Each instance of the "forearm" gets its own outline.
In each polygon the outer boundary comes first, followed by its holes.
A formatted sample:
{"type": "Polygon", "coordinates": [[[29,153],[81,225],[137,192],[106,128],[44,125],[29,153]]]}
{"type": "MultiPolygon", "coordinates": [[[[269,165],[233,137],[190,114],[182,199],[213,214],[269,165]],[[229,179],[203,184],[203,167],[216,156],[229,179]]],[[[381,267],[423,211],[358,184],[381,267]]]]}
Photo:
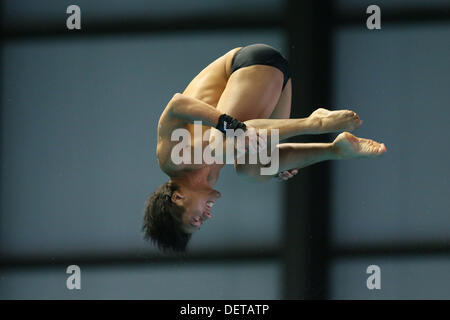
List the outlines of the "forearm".
{"type": "Polygon", "coordinates": [[[172,99],[170,105],[170,111],[173,116],[185,120],[186,122],[201,121],[202,125],[214,127],[217,125],[219,118],[221,114],[217,109],[210,105],[200,100],[193,98],[177,93],[172,99]]]}
{"type": "Polygon", "coordinates": [[[258,129],[268,129],[269,133],[271,129],[279,129],[279,139],[284,140],[294,136],[308,134],[316,134],[323,133],[321,126],[321,122],[317,119],[308,117],[309,118],[282,119],[254,119],[243,122],[249,126],[258,129]]]}

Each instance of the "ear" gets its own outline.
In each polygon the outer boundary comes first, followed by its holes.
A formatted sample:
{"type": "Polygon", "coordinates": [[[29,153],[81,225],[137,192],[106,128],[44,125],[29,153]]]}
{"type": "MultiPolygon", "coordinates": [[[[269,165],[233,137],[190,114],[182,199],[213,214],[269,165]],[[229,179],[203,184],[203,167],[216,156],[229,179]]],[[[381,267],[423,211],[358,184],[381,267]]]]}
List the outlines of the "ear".
{"type": "Polygon", "coordinates": [[[178,191],[174,191],[171,197],[171,201],[175,203],[180,205],[180,203],[181,205],[184,199],[184,196],[178,191]]]}

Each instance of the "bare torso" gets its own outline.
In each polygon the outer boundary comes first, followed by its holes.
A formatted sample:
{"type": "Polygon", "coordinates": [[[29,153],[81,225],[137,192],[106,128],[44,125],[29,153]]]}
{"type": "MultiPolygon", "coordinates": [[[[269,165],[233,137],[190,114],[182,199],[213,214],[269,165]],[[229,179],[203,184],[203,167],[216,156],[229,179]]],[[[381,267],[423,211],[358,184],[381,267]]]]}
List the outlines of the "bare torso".
{"type": "MultiPolygon", "coordinates": [[[[241,48],[239,47],[231,50],[211,63],[200,72],[188,85],[182,94],[202,101],[212,106],[216,107],[225,88],[229,79],[232,60],[235,53],[241,48]]],[[[171,161],[171,149],[179,142],[170,140],[171,132],[167,132],[166,128],[186,128],[191,134],[192,139],[191,144],[193,146],[199,143],[204,147],[208,144],[208,141],[194,141],[194,125],[189,123],[172,123],[163,125],[165,116],[165,112],[162,113],[158,126],[158,133],[157,154],[159,165],[162,171],[171,176],[183,175],[184,172],[189,171],[192,173],[193,169],[202,175],[206,175],[209,183],[213,186],[219,177],[220,170],[224,164],[218,164],[208,165],[204,164],[184,166],[176,165],[171,161]]],[[[207,130],[211,128],[203,126],[202,130],[207,130]]]]}

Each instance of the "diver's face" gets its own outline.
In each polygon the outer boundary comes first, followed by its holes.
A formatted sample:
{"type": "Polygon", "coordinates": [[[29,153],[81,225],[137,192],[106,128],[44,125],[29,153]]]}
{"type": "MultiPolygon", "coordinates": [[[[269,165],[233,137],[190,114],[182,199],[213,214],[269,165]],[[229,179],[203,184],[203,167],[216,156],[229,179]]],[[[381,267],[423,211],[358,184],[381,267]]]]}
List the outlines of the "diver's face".
{"type": "Polygon", "coordinates": [[[184,206],[185,211],[182,216],[182,220],[184,227],[185,232],[192,233],[198,230],[202,226],[203,222],[211,218],[211,210],[215,203],[217,199],[221,197],[220,192],[212,189],[208,190],[201,191],[191,190],[184,190],[179,192],[180,197],[177,204],[184,206]]]}

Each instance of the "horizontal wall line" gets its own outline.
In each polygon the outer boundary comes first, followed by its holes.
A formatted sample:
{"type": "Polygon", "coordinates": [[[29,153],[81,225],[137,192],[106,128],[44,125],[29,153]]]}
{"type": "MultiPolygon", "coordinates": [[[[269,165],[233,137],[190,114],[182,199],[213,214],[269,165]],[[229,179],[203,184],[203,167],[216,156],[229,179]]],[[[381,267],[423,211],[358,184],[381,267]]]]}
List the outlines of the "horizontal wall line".
{"type": "MultiPolygon", "coordinates": [[[[210,263],[265,262],[281,259],[281,248],[273,247],[271,248],[235,248],[199,251],[194,251],[183,255],[137,252],[84,254],[80,253],[55,255],[56,254],[29,256],[31,255],[6,255],[0,256],[0,269],[46,268],[50,267],[67,266],[73,264],[96,266],[119,265],[137,265],[142,264],[153,265],[210,263]]],[[[406,257],[450,256],[450,239],[448,242],[408,243],[395,244],[342,246],[334,248],[331,252],[331,259],[342,258],[392,257],[406,257]]]]}
{"type": "Polygon", "coordinates": [[[248,12],[234,13],[232,15],[223,13],[214,15],[206,15],[153,19],[140,19],[123,22],[111,21],[96,21],[92,23],[82,22],[80,30],[68,30],[65,25],[65,21],[56,23],[42,24],[35,24],[3,30],[3,40],[16,40],[34,38],[44,38],[94,37],[127,34],[160,33],[201,31],[203,32],[223,30],[254,30],[279,27],[283,27],[283,22],[280,13],[271,11],[263,12],[252,13],[248,12]]]}
{"type": "MultiPolygon", "coordinates": [[[[255,12],[246,11],[238,13],[233,12],[228,13],[192,15],[182,17],[144,18],[132,19],[128,21],[96,21],[92,24],[82,21],[82,30],[68,30],[65,25],[65,21],[59,22],[51,22],[47,24],[33,23],[23,26],[3,29],[3,40],[15,40],[36,38],[98,37],[98,36],[139,34],[144,33],[163,33],[200,31],[205,32],[223,30],[254,30],[279,27],[284,28],[288,22],[283,19],[283,14],[281,10],[261,10],[255,12]]],[[[450,22],[450,7],[449,7],[395,9],[391,10],[381,8],[381,24],[408,24],[420,24],[450,22]]],[[[365,26],[368,15],[364,10],[360,12],[350,12],[335,16],[333,26],[365,26]]]]}
{"type": "Polygon", "coordinates": [[[355,258],[378,257],[396,257],[427,256],[448,255],[450,258],[450,240],[443,242],[401,243],[392,244],[370,245],[354,245],[336,247],[332,251],[332,258],[355,258]]]}
{"type": "Polygon", "coordinates": [[[140,264],[153,265],[178,264],[217,263],[254,262],[265,262],[281,258],[281,249],[277,248],[232,248],[220,250],[195,251],[183,255],[151,253],[139,252],[84,254],[79,253],[73,254],[28,256],[14,255],[6,255],[0,256],[0,269],[48,268],[50,267],[67,266],[72,264],[81,265],[99,266],[116,265],[136,265],[140,264]]]}

